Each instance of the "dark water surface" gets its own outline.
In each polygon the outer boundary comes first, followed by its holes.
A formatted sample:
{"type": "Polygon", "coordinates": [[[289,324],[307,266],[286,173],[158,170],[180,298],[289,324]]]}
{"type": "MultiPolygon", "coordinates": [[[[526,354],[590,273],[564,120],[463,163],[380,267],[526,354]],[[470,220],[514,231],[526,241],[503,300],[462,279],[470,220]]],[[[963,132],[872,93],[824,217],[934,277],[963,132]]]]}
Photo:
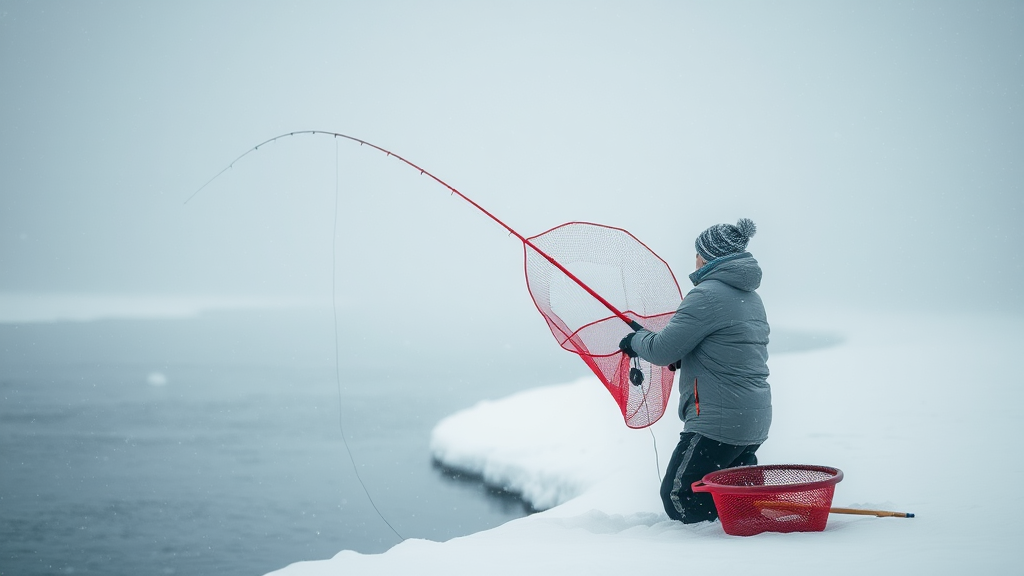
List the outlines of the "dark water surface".
{"type": "MultiPolygon", "coordinates": [[[[397,543],[397,537],[376,515],[356,479],[339,431],[339,388],[335,379],[331,316],[277,312],[233,312],[176,320],[0,325],[0,574],[262,574],[296,561],[327,558],[344,549],[378,553],[397,543]]],[[[569,380],[581,375],[571,356],[556,349],[550,356],[499,346],[497,356],[461,355],[456,372],[433,351],[391,349],[379,356],[347,353],[344,341],[340,415],[359,471],[379,509],[403,536],[444,540],[491,527],[528,513],[518,499],[454,477],[432,465],[428,449],[429,433],[438,420],[481,399],[499,397],[523,388],[569,380]]]]}

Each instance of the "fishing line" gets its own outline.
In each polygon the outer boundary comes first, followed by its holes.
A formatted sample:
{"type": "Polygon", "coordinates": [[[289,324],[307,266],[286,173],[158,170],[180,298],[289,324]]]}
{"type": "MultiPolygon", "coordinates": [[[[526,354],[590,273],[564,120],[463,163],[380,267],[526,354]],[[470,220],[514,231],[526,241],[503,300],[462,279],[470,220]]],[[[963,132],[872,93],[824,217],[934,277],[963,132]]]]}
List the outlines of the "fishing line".
{"type": "Polygon", "coordinates": [[[653,432],[652,427],[647,428],[651,435],[654,447],[654,451],[656,464],[656,474],[659,480],[659,484],[663,482],[663,478],[661,475],[660,462],[660,458],[658,453],[657,442],[656,438],[653,432]]]}
{"type": "Polygon", "coordinates": [[[342,388],[340,375],[339,334],[337,316],[336,293],[336,275],[337,227],[338,221],[340,166],[338,148],[338,144],[336,141],[336,171],[335,194],[334,221],[332,236],[332,314],[334,326],[334,343],[336,378],[339,403],[339,428],[343,442],[354,472],[358,481],[371,505],[379,517],[401,541],[406,541],[404,537],[398,532],[379,510],[362,479],[350,448],[347,442],[343,421],[343,405],[342,388]]]}
{"type": "MultiPolygon", "coordinates": [[[[660,468],[660,459],[657,447],[657,441],[652,429],[652,426],[648,426],[647,428],[652,438],[654,449],[656,468],[656,474],[659,480],[659,485],[663,480],[660,468]]],[[[647,395],[650,385],[649,383],[647,389],[643,389],[643,381],[641,377],[641,382],[640,386],[642,391],[642,405],[648,414],[650,413],[647,403],[647,395]]],[[[634,363],[634,367],[631,371],[636,370],[639,374],[639,368],[637,358],[633,358],[634,363]]],[[[630,378],[631,382],[633,379],[633,375],[631,372],[630,378]]]]}

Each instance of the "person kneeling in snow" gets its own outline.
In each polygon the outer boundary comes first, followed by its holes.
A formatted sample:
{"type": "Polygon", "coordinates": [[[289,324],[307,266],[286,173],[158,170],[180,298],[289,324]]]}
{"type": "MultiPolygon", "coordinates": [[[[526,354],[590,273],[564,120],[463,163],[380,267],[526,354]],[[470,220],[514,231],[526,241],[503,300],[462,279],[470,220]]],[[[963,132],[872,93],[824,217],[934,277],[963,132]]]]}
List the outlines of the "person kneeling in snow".
{"type": "Polygon", "coordinates": [[[769,328],[761,299],[755,291],[760,285],[762,272],[757,262],[745,248],[757,229],[750,219],[740,219],[736,225],[720,224],[706,229],[696,239],[696,271],[688,276],[695,286],[685,297],[667,326],[659,332],[640,330],[625,337],[619,347],[630,357],[638,356],[656,365],[673,367],[679,372],[680,402],[678,413],[685,425],[660,489],[666,511],[671,518],[689,523],[716,519],[718,515],[710,494],[692,492],[691,484],[711,472],[725,468],[757,464],[756,451],[766,439],[772,418],[771,397],[767,367],[769,328]]]}

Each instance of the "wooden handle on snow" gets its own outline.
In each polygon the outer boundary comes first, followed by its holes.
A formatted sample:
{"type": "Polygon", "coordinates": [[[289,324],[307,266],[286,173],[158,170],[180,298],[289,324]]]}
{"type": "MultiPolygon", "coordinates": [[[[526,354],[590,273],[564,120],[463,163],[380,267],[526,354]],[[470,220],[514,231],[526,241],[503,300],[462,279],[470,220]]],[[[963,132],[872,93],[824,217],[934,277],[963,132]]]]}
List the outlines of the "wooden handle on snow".
{"type": "Polygon", "coordinates": [[[892,517],[913,518],[916,516],[912,513],[876,510],[868,510],[848,508],[840,508],[834,507],[830,509],[830,513],[865,515],[870,515],[878,517],[892,517]]]}
{"type": "MultiPolygon", "coordinates": [[[[846,508],[831,507],[829,513],[843,514],[866,515],[881,517],[891,517],[914,518],[914,513],[846,508]]],[[[755,506],[762,509],[771,509],[795,512],[805,512],[812,508],[810,505],[801,503],[791,502],[769,501],[753,501],[755,506]]]]}

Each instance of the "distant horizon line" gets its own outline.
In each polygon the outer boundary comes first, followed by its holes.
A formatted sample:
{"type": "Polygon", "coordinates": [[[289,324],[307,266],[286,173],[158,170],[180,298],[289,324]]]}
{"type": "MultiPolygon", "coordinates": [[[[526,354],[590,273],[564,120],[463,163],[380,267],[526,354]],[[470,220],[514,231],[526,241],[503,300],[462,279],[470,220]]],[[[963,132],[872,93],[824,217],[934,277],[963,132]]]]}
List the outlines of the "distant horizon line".
{"type": "Polygon", "coordinates": [[[261,309],[314,308],[330,307],[329,302],[294,297],[241,295],[194,295],[163,293],[121,292],[8,291],[0,291],[0,324],[27,323],[86,322],[101,320],[130,319],[135,320],[193,318],[207,312],[228,310],[261,309]]]}

